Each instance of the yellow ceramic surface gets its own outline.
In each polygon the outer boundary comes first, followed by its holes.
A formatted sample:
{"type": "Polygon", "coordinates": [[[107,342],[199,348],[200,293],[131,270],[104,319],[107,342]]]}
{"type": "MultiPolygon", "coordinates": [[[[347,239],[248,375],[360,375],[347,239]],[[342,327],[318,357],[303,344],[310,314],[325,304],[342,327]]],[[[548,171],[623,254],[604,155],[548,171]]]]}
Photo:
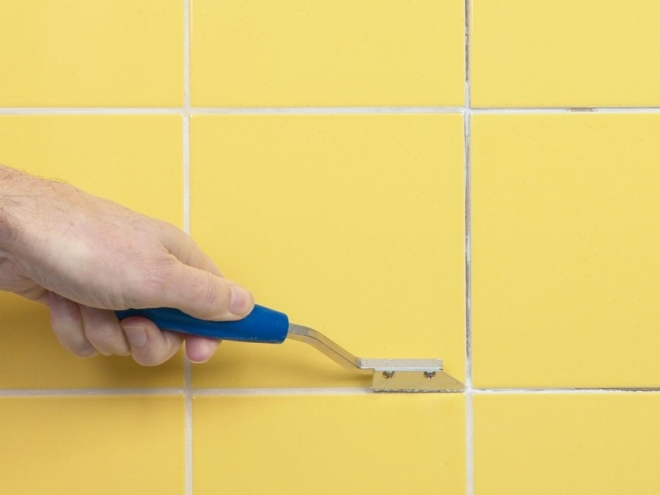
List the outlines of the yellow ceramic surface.
{"type": "Polygon", "coordinates": [[[183,387],[183,361],[181,352],[171,360],[159,367],[143,367],[134,362],[131,357],[105,356],[100,355],[87,359],[77,357],[62,348],[51,329],[48,308],[44,305],[29,301],[13,294],[0,293],[0,326],[2,334],[2,345],[0,345],[0,388],[18,389],[95,388],[183,387]]]}
{"type": "MultiPolygon", "coordinates": [[[[393,357],[444,358],[447,372],[461,379],[464,373],[464,277],[463,122],[459,115],[253,116],[195,116],[191,126],[191,222],[193,238],[225,269],[226,276],[253,290],[257,302],[287,313],[292,321],[316,328],[355,354],[368,357],[393,357]]],[[[347,386],[364,386],[364,382],[313,349],[296,341],[279,346],[224,343],[215,360],[194,370],[193,382],[196,387],[347,386]]]]}
{"type": "Polygon", "coordinates": [[[657,26],[660,15],[660,2],[645,0],[609,0],[605,2],[590,0],[472,0],[471,5],[472,15],[470,35],[471,95],[472,105],[482,107],[513,107],[517,106],[540,107],[660,106],[660,66],[656,61],[660,48],[660,31],[657,26]]]}
{"type": "MultiPolygon", "coordinates": [[[[118,202],[143,213],[163,219],[181,227],[182,221],[182,131],[180,116],[58,116],[0,116],[0,162],[42,176],[64,180],[89,192],[118,202]]],[[[10,294],[1,294],[0,299],[0,326],[2,330],[2,344],[0,348],[0,388],[43,388],[183,386],[182,360],[180,356],[161,368],[146,368],[139,366],[129,358],[110,358],[99,356],[86,360],[70,355],[61,348],[50,328],[49,314],[46,308],[10,294]]]]}
{"type": "Polygon", "coordinates": [[[660,259],[657,252],[660,236],[658,217],[660,181],[660,115],[577,115],[477,116],[472,119],[472,174],[473,358],[474,384],[479,387],[660,387],[660,336],[657,331],[660,324],[660,259]]]}
{"type": "Polygon", "coordinates": [[[458,395],[420,395],[377,394],[349,396],[270,396],[198,397],[194,399],[193,428],[193,486],[196,495],[216,494],[221,488],[224,493],[241,494],[302,494],[331,495],[341,493],[397,495],[404,493],[440,493],[450,495],[463,495],[465,491],[465,417],[464,397],[458,395]]]}
{"type": "Polygon", "coordinates": [[[409,0],[95,0],[0,0],[0,163],[69,182],[89,192],[182,227],[189,219],[193,236],[230,278],[253,290],[258,303],[286,312],[292,321],[318,329],[350,351],[363,357],[444,358],[446,372],[466,382],[466,312],[472,316],[472,386],[520,389],[509,395],[469,389],[466,394],[370,394],[368,377],[352,374],[305,344],[290,341],[279,346],[224,342],[210,363],[192,366],[193,406],[185,409],[183,397],[154,396],[152,388],[182,388],[186,383],[182,353],[159,367],[140,367],[127,357],[76,358],[62,349],[51,330],[47,308],[10,294],[0,294],[0,493],[17,494],[323,495],[328,494],[556,495],[656,495],[660,436],[656,429],[660,398],[655,392],[530,393],[528,388],[660,387],[660,256],[660,112],[639,107],[660,107],[660,2],[645,0],[409,0]],[[465,217],[471,220],[472,306],[466,307],[465,217]],[[465,211],[465,132],[471,140],[471,210],[465,211]],[[626,107],[621,112],[573,113],[567,107],[626,107]],[[467,127],[459,112],[469,88],[473,108],[467,127]],[[466,414],[465,400],[474,400],[473,414],[466,414]]]}
{"type": "Polygon", "coordinates": [[[40,116],[0,116],[0,163],[45,177],[63,180],[90,193],[115,201],[141,213],[162,219],[181,227],[183,223],[182,121],[180,116],[112,115],[46,115],[40,116]]]}
{"type": "Polygon", "coordinates": [[[183,399],[179,397],[111,397],[0,398],[0,437],[2,441],[0,452],[0,465],[2,469],[2,492],[14,494],[47,494],[58,495],[91,493],[101,495],[137,493],[144,495],[184,495],[184,439],[183,435],[184,411],[183,399]]]}
{"type": "Polygon", "coordinates": [[[0,11],[0,78],[0,107],[68,106],[177,106],[183,103],[183,6],[180,0],[96,0],[89,2],[74,0],[41,0],[19,1],[2,0],[0,11]]]}
{"type": "Polygon", "coordinates": [[[660,480],[657,475],[657,464],[660,457],[660,431],[657,426],[660,413],[660,396],[656,394],[606,394],[585,395],[482,395],[474,398],[475,428],[474,493],[480,495],[521,495],[594,494],[604,495],[639,494],[650,495],[660,492],[660,480]]]}
{"type": "Polygon", "coordinates": [[[193,106],[261,107],[282,106],[461,106],[464,100],[464,0],[398,2],[391,0],[317,0],[313,2],[302,0],[280,0],[265,2],[258,0],[194,0],[192,15],[191,76],[193,106]]]}

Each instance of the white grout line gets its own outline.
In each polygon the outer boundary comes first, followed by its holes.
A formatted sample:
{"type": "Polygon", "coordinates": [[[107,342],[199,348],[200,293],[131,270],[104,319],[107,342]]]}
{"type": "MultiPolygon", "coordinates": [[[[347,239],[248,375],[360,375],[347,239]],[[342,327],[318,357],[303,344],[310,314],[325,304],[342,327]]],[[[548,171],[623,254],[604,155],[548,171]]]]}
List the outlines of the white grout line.
{"type": "Polygon", "coordinates": [[[512,388],[490,389],[473,389],[472,393],[478,395],[522,394],[531,395],[557,394],[568,395],[611,394],[621,394],[636,393],[653,394],[660,393],[660,388],[654,387],[646,388],[539,388],[535,389],[531,388],[512,388]]]}
{"type": "Polygon", "coordinates": [[[83,389],[0,389],[0,397],[58,397],[62,396],[77,397],[100,396],[126,396],[149,395],[182,395],[185,389],[179,388],[138,388],[116,389],[91,388],[91,389],[81,388],[83,389]]]}
{"type": "MultiPolygon", "coordinates": [[[[69,389],[0,389],[0,398],[72,397],[84,397],[105,396],[118,397],[151,396],[184,396],[188,393],[192,396],[267,396],[356,395],[381,395],[366,387],[266,388],[194,388],[186,386],[182,388],[91,388],[69,389]]],[[[484,389],[472,388],[466,391],[466,398],[470,400],[475,395],[547,395],[551,394],[572,395],[648,394],[660,394],[660,387],[650,388],[516,388],[484,389]]],[[[382,395],[391,395],[384,392],[382,395]]]]}
{"type": "Polygon", "coordinates": [[[474,408],[473,404],[474,398],[474,390],[468,389],[466,392],[465,400],[466,416],[466,495],[474,495],[474,408]]]}
{"type": "MultiPolygon", "coordinates": [[[[183,201],[184,231],[190,235],[191,229],[190,196],[190,50],[191,0],[184,0],[184,67],[183,94],[184,100],[183,117],[183,201]]],[[[185,461],[185,495],[193,495],[193,416],[191,364],[188,358],[184,355],[184,386],[185,420],[184,433],[185,449],[184,453],[185,461]]]]}
{"type": "Polygon", "coordinates": [[[193,488],[192,481],[193,467],[192,460],[193,452],[192,448],[193,430],[193,419],[192,402],[193,392],[191,382],[191,364],[186,356],[184,359],[184,399],[185,415],[184,438],[185,445],[184,449],[185,465],[185,491],[186,495],[193,495],[193,488]]]}
{"type": "Polygon", "coordinates": [[[363,114],[440,114],[462,113],[463,107],[271,107],[253,108],[247,107],[245,108],[195,108],[191,110],[195,114],[232,114],[236,115],[247,114],[299,114],[308,115],[363,114]]]}
{"type": "Polygon", "coordinates": [[[193,394],[196,396],[286,396],[296,395],[300,396],[323,395],[368,395],[376,393],[369,388],[347,387],[328,387],[324,388],[231,388],[223,389],[219,388],[213,389],[194,389],[193,394]]]}
{"type": "Polygon", "coordinates": [[[77,107],[50,107],[36,108],[6,107],[0,107],[0,115],[100,115],[161,115],[176,115],[182,113],[182,108],[178,107],[164,108],[148,108],[130,107],[122,108],[100,107],[79,108],[77,107]]]}
{"type": "Polygon", "coordinates": [[[465,0],[465,102],[464,117],[465,199],[465,271],[466,319],[465,323],[466,333],[466,387],[465,391],[466,451],[466,495],[474,495],[474,417],[472,379],[472,264],[471,241],[472,237],[471,204],[471,115],[472,111],[471,104],[470,69],[470,19],[471,7],[470,0],[465,0]]]}
{"type": "Polygon", "coordinates": [[[183,140],[183,205],[183,230],[188,234],[190,234],[190,155],[190,118],[185,114],[182,118],[183,140]]]}
{"type": "MultiPolygon", "coordinates": [[[[100,107],[71,108],[63,107],[38,108],[0,107],[0,115],[87,115],[106,114],[111,115],[116,114],[120,115],[133,114],[137,115],[150,114],[166,114],[215,115],[290,114],[316,115],[337,114],[424,114],[428,113],[433,114],[461,113],[463,109],[459,107],[262,107],[230,108],[219,107],[215,108],[191,108],[189,98],[189,85],[185,85],[185,102],[184,107],[151,108],[122,108],[100,107]]],[[[183,72],[188,74],[188,68],[183,72]]]]}
{"type": "Polygon", "coordinates": [[[189,100],[189,85],[185,86],[187,105],[183,107],[167,107],[159,108],[137,107],[114,108],[110,107],[45,107],[41,108],[21,107],[0,107],[0,115],[272,115],[319,115],[422,114],[463,114],[467,112],[474,114],[499,114],[503,115],[518,114],[524,115],[553,114],[660,114],[660,107],[563,107],[489,108],[445,107],[289,107],[273,108],[269,107],[227,108],[191,108],[189,100]]]}

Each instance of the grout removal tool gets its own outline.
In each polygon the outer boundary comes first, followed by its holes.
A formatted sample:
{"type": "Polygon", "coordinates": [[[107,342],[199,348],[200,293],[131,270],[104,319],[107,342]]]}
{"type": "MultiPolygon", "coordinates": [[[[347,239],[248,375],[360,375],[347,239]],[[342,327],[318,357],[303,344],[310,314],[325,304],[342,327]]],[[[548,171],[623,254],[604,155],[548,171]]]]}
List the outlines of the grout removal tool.
{"type": "Polygon", "coordinates": [[[253,311],[242,320],[221,322],[196,319],[174,308],[132,309],[115,312],[120,319],[136,316],[148,318],[160,328],[188,334],[225,340],[273,344],[282,343],[286,338],[296,340],[309,344],[337,363],[345,368],[358,373],[372,375],[371,389],[376,392],[463,392],[463,385],[443,371],[443,361],[439,359],[368,359],[356,357],[316,330],[295,324],[290,324],[286,314],[255,304],[253,311]]]}

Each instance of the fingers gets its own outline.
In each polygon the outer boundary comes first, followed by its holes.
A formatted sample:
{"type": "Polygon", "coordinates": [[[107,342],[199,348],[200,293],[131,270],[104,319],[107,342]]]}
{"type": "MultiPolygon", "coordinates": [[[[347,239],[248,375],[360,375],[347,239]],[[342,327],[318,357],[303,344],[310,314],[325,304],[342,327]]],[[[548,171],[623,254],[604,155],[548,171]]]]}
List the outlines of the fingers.
{"type": "MultiPolygon", "coordinates": [[[[128,318],[119,322],[114,312],[81,305],[51,292],[48,298],[48,305],[50,309],[52,327],[61,345],[67,350],[80,357],[91,357],[101,353],[105,355],[132,355],[134,360],[141,365],[150,366],[160,365],[171,358],[181,346],[183,338],[180,334],[159,330],[157,326],[148,319],[137,317],[128,318]]],[[[198,343],[193,340],[192,351],[193,360],[201,362],[209,359],[218,345],[211,339],[200,338],[198,343]]]]}
{"type": "Polygon", "coordinates": [[[60,343],[63,347],[79,357],[92,357],[100,352],[105,355],[117,354],[122,355],[130,355],[130,350],[116,318],[111,312],[83,306],[50,292],[48,302],[50,310],[52,327],[60,343]]]}
{"type": "MultiPolygon", "coordinates": [[[[218,316],[211,319],[237,319],[236,316],[243,317],[252,310],[253,302],[252,293],[229,281],[230,287],[235,286],[242,294],[240,300],[235,301],[235,306],[231,305],[231,293],[230,297],[230,305],[229,309],[220,305],[226,304],[226,300],[222,297],[222,286],[226,285],[224,276],[219,268],[211,258],[201,250],[192,238],[176,227],[170,226],[167,237],[163,241],[168,251],[180,261],[184,269],[179,265],[174,276],[184,281],[187,279],[198,288],[198,294],[208,296],[211,304],[216,303],[217,298],[218,308],[201,308],[196,311],[209,312],[218,316]],[[198,279],[205,276],[199,271],[211,272],[215,277],[202,281],[198,279]],[[221,291],[216,290],[208,285],[221,285],[221,291]],[[213,292],[221,297],[216,298],[212,297],[213,292]],[[200,269],[196,270],[185,270],[185,268],[200,269]]],[[[189,313],[202,318],[202,314],[189,313]]]]}
{"type": "Polygon", "coordinates": [[[91,345],[103,355],[115,355],[126,356],[131,354],[131,349],[128,344],[117,317],[113,312],[81,305],[80,306],[80,312],[81,313],[85,336],[91,345]]]}
{"type": "Polygon", "coordinates": [[[189,335],[185,337],[186,345],[186,354],[190,361],[197,363],[202,363],[208,361],[212,356],[221,342],[217,340],[208,338],[189,335]]]}
{"type": "Polygon", "coordinates": [[[165,267],[161,267],[149,277],[150,287],[145,289],[139,296],[140,307],[173,307],[197,318],[211,320],[235,320],[244,317],[252,310],[254,303],[252,294],[245,289],[221,277],[202,269],[188,266],[175,260],[165,267]]]}
{"type": "Polygon", "coordinates": [[[78,304],[51,292],[50,291],[48,304],[50,309],[52,328],[60,343],[65,349],[80,357],[91,357],[99,353],[90,343],[85,336],[82,318],[78,304]]]}
{"type": "Polygon", "coordinates": [[[161,364],[169,359],[177,352],[181,345],[183,340],[182,336],[177,333],[166,331],[162,331],[152,322],[146,318],[138,317],[130,317],[121,321],[121,325],[130,346],[133,359],[138,363],[145,366],[153,366],[161,364]]]}

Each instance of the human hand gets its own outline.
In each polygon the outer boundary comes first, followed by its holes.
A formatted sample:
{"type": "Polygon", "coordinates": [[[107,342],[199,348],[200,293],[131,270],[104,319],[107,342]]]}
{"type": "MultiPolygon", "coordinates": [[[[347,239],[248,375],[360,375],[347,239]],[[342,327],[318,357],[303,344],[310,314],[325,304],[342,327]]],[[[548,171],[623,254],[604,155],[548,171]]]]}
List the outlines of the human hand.
{"type": "Polygon", "coordinates": [[[213,320],[235,320],[246,316],[253,308],[253,298],[250,292],[224,278],[220,270],[189,236],[171,224],[136,213],[116,203],[90,195],[66,183],[40,179],[0,165],[0,288],[49,305],[53,330],[62,346],[78,356],[91,357],[100,352],[105,355],[131,355],[142,365],[158,365],[172,357],[185,339],[187,355],[191,361],[202,362],[210,359],[218,344],[216,340],[159,330],[151,320],[140,317],[127,318],[120,322],[113,310],[133,308],[174,307],[197,318],[213,320]]]}

